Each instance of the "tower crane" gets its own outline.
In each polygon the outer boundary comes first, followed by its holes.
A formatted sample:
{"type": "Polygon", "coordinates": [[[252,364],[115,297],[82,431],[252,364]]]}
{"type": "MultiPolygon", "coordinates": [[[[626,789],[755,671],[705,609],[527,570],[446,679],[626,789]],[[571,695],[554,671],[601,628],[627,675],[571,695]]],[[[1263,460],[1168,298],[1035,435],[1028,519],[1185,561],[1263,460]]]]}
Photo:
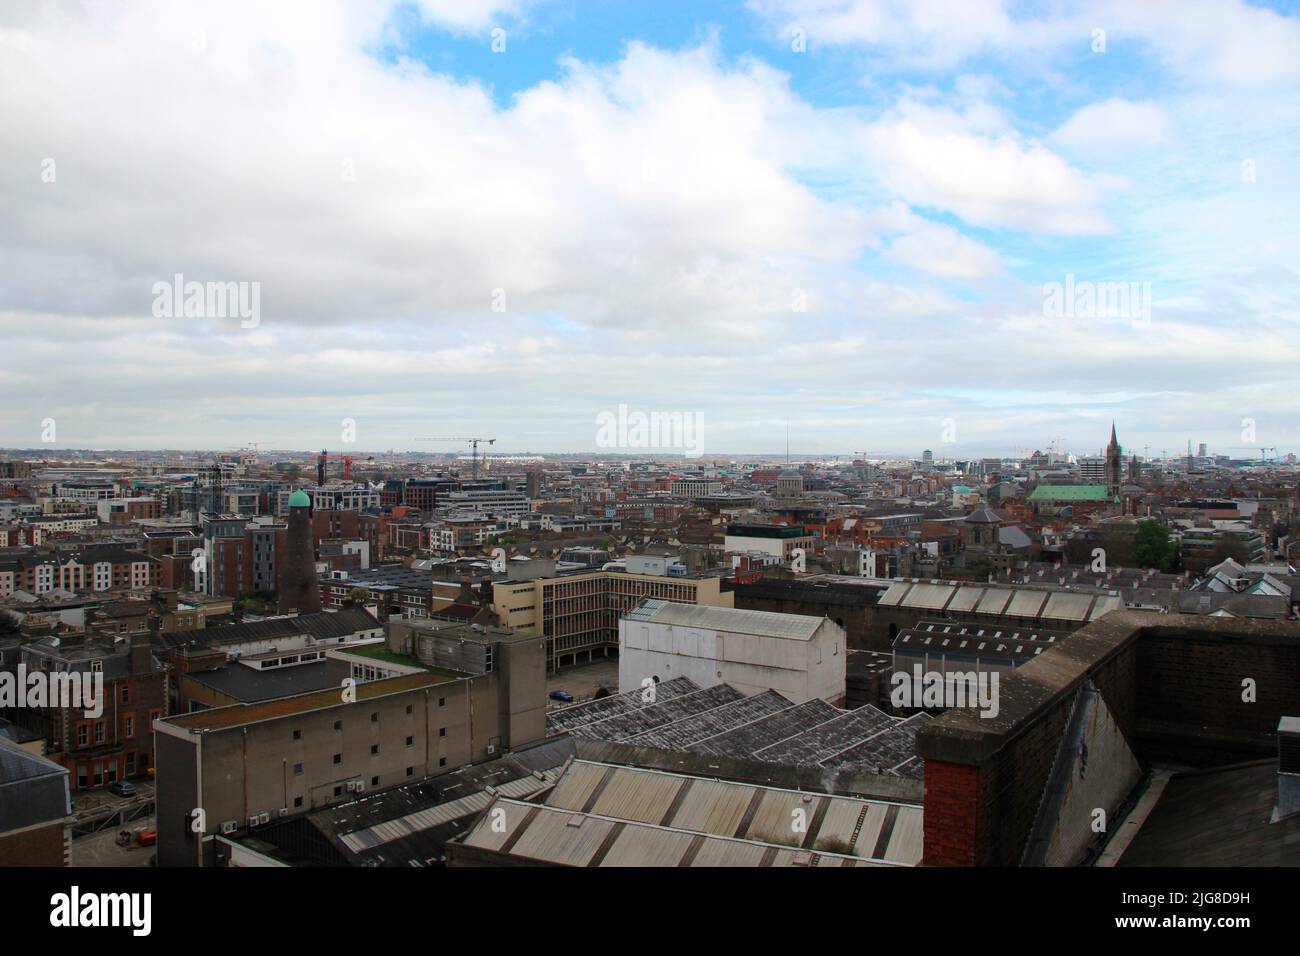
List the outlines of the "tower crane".
{"type": "Polygon", "coordinates": [[[453,437],[447,438],[440,437],[436,438],[418,438],[417,441],[428,442],[469,442],[472,448],[471,465],[471,471],[472,479],[477,479],[478,457],[478,447],[480,443],[494,444],[497,439],[493,438],[453,437]]]}
{"type": "MultiPolygon", "coordinates": [[[[317,484],[323,486],[326,480],[327,468],[327,461],[342,461],[344,465],[344,480],[350,482],[352,478],[351,471],[354,460],[358,460],[356,456],[339,454],[329,454],[323,448],[317,459],[317,484]]],[[[364,460],[373,460],[373,455],[364,460]]]]}

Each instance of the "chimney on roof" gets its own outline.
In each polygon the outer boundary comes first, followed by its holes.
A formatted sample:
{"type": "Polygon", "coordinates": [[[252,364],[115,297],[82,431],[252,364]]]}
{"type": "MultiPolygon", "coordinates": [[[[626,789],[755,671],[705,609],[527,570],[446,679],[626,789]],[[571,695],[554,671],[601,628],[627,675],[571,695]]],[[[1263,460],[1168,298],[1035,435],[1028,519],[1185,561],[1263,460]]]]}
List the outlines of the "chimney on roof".
{"type": "Polygon", "coordinates": [[[459,605],[476,605],[477,601],[471,585],[471,577],[466,574],[459,577],[459,589],[456,597],[453,603],[459,605]]]}
{"type": "Polygon", "coordinates": [[[1300,812],[1300,718],[1284,716],[1280,719],[1277,731],[1278,741],[1278,803],[1274,816],[1274,820],[1280,820],[1300,812]]]}
{"type": "Polygon", "coordinates": [[[154,636],[158,634],[159,619],[156,614],[150,613],[149,618],[149,633],[136,633],[130,637],[130,669],[133,676],[142,675],[151,672],[152,642],[154,636]]]}

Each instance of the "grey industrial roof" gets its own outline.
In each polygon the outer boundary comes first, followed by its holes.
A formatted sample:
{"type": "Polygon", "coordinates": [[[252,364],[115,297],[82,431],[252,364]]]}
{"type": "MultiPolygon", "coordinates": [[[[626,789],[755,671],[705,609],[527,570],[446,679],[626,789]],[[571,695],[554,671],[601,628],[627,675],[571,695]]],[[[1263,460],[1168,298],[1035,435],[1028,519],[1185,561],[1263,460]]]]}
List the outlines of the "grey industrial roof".
{"type": "Polygon", "coordinates": [[[635,745],[670,750],[687,750],[693,743],[792,706],[790,701],[775,691],[768,690],[764,692],[714,708],[701,714],[687,717],[630,738],[628,742],[635,745]]]}
{"type": "Polygon", "coordinates": [[[70,813],[68,777],[68,770],[44,757],[35,755],[4,736],[0,735],[0,833],[66,817],[70,813]]]}
{"type": "Polygon", "coordinates": [[[1277,803],[1277,760],[1272,759],[1225,767],[1174,773],[1118,863],[1122,866],[1300,866],[1300,814],[1270,822],[1277,803]]]}
{"type": "Polygon", "coordinates": [[[635,710],[615,715],[602,720],[576,726],[570,732],[578,736],[615,741],[620,741],[663,725],[744,698],[744,694],[726,684],[720,684],[713,687],[683,695],[635,710]]]}
{"type": "Polygon", "coordinates": [[[187,673],[185,677],[242,702],[253,702],[289,696],[338,686],[341,679],[351,670],[346,664],[326,661],[260,670],[235,662],[215,671],[196,671],[187,673]]]}
{"type": "MultiPolygon", "coordinates": [[[[871,772],[903,773],[895,770],[913,756],[914,733],[909,723],[870,706],[847,712],[817,699],[796,704],[772,689],[747,697],[725,683],[702,690],[689,690],[652,705],[640,704],[640,690],[554,712],[551,717],[563,716],[566,727],[553,722],[549,732],[634,746],[794,766],[818,766],[853,748],[863,748],[834,765],[860,767],[871,772]]],[[[673,690],[695,686],[682,677],[667,683],[683,682],[673,690]]],[[[909,775],[919,776],[920,767],[910,767],[909,775]]]]}
{"type": "Polygon", "coordinates": [[[771,743],[781,741],[832,719],[840,713],[838,709],[819,699],[813,699],[697,742],[688,748],[694,751],[715,754],[721,756],[748,757],[771,743]]]}
{"type": "Polygon", "coordinates": [[[295,862],[307,864],[344,863],[363,866],[422,866],[441,862],[445,842],[463,832],[469,820],[491,802],[495,795],[518,798],[529,796],[555,782],[559,768],[574,755],[572,741],[565,739],[529,747],[487,762],[430,777],[341,804],[294,817],[278,825],[256,831],[258,838],[295,862]],[[303,846],[309,847],[307,859],[299,858],[303,846]]]}
{"type": "Polygon", "coordinates": [[[580,726],[623,714],[699,690],[699,686],[684,676],[655,684],[654,701],[647,700],[643,689],[639,688],[619,694],[574,705],[549,712],[547,716],[547,730],[548,736],[566,732],[580,726]]]}
{"type": "Polygon", "coordinates": [[[879,605],[914,608],[924,611],[939,611],[1081,621],[1094,619],[1109,611],[1123,607],[1123,599],[1115,595],[1081,591],[1060,591],[1048,586],[1028,587],[959,584],[954,582],[929,582],[902,580],[894,583],[880,598],[879,605]]]}
{"type": "Polygon", "coordinates": [[[260,621],[223,625],[210,628],[162,634],[161,639],[167,647],[179,647],[188,645],[217,647],[246,642],[309,635],[317,640],[335,640],[361,631],[379,628],[381,624],[365,608],[353,607],[335,611],[324,611],[290,617],[278,617],[260,621]]]}
{"type": "Polygon", "coordinates": [[[567,866],[804,866],[917,865],[922,855],[922,808],[911,804],[791,790],[662,771],[574,760],[541,805],[499,797],[461,840],[465,846],[493,850],[510,856],[567,866]]]}

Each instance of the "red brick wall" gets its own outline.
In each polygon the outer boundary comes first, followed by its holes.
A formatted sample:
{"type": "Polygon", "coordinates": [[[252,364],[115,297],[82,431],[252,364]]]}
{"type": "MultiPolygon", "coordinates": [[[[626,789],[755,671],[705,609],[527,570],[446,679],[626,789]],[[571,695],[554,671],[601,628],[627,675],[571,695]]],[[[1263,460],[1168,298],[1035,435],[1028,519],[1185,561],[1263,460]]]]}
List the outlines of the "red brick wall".
{"type": "Polygon", "coordinates": [[[981,768],[930,760],[926,762],[924,807],[925,817],[923,863],[927,865],[948,866],[973,866],[981,863],[979,841],[982,832],[983,782],[981,768]]]}

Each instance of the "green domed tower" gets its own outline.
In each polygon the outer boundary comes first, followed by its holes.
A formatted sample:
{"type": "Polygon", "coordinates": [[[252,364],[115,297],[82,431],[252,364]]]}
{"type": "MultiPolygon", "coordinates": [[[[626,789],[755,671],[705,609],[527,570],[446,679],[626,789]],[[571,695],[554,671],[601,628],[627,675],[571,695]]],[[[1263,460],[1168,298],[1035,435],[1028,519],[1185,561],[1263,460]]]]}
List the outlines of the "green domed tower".
{"type": "Polygon", "coordinates": [[[278,608],[281,613],[296,612],[300,614],[319,612],[322,608],[315,559],[315,550],[312,527],[312,500],[303,489],[298,489],[288,497],[288,527],[285,540],[285,550],[278,590],[278,608]]]}

